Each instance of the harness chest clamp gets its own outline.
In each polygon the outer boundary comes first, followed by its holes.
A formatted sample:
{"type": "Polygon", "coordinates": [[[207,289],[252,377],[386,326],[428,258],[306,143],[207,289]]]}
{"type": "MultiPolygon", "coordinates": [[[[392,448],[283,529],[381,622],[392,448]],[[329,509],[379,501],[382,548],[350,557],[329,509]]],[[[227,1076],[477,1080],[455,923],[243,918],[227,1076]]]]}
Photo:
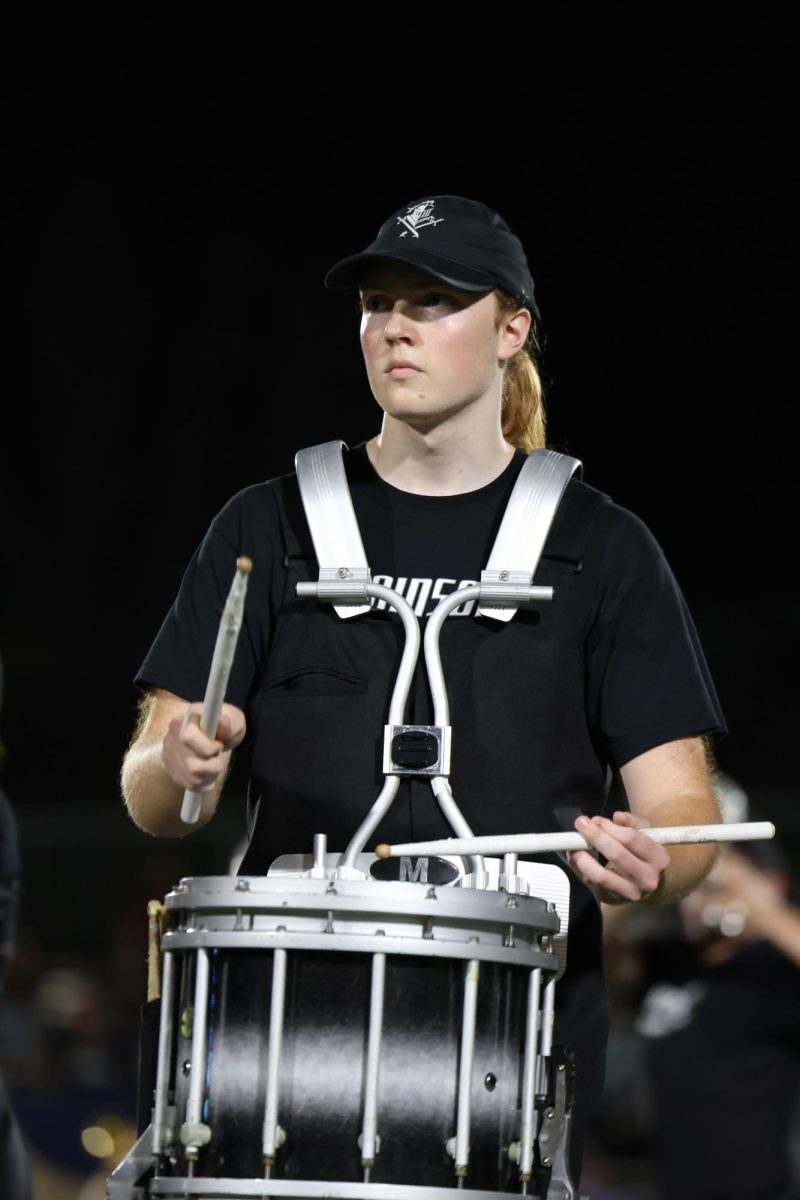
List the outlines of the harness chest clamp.
{"type": "Polygon", "coordinates": [[[365,588],[371,581],[369,567],[342,567],[336,568],[322,567],[319,573],[319,580],[315,582],[299,582],[296,586],[296,592],[299,597],[314,597],[343,607],[346,612],[358,613],[369,608],[369,596],[365,588]]]}
{"type": "Polygon", "coordinates": [[[435,776],[448,775],[450,770],[451,726],[407,725],[387,725],[384,729],[384,746],[383,769],[385,774],[405,776],[435,776]]]}

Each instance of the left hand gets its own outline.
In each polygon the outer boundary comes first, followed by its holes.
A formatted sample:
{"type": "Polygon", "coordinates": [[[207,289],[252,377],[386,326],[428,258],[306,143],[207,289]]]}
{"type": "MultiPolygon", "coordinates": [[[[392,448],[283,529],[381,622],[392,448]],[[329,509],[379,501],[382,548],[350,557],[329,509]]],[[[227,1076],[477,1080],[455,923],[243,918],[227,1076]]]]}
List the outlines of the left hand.
{"type": "Polygon", "coordinates": [[[653,895],[660,886],[663,874],[671,862],[668,850],[639,831],[649,826],[648,821],[627,811],[615,811],[611,819],[599,816],[590,819],[584,816],[576,818],[575,828],[587,842],[606,859],[605,866],[588,850],[570,851],[567,856],[571,867],[600,903],[615,904],[641,900],[653,895]]]}

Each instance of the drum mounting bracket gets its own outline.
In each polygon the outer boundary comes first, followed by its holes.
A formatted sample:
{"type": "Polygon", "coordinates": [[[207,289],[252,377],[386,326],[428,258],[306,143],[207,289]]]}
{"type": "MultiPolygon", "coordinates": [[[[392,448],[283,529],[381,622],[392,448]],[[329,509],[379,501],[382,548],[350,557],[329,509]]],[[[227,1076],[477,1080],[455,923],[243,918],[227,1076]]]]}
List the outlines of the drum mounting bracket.
{"type": "Polygon", "coordinates": [[[451,727],[431,725],[387,725],[384,729],[384,746],[383,769],[385,774],[408,776],[423,776],[428,777],[449,775],[451,750],[451,727]]]}

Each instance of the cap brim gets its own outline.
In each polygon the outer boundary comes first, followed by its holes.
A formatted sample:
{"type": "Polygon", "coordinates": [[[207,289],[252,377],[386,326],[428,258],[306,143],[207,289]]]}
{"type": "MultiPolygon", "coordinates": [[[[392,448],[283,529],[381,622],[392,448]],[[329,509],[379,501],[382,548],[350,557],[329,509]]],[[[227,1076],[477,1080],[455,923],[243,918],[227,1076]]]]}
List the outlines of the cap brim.
{"type": "Polygon", "coordinates": [[[329,270],[324,279],[325,286],[333,290],[341,290],[359,285],[368,266],[374,262],[397,261],[416,267],[438,279],[469,291],[489,291],[499,286],[496,280],[475,269],[433,255],[425,251],[419,252],[411,247],[402,253],[392,252],[367,252],[343,259],[329,270]]]}

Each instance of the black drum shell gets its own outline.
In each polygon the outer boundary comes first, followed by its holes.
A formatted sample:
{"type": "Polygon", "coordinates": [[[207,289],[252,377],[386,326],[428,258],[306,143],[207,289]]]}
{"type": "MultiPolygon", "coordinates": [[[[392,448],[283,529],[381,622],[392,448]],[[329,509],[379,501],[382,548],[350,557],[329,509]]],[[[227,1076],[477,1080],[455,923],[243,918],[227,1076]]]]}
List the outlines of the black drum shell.
{"type": "MultiPolygon", "coordinates": [[[[362,1125],[372,954],[335,951],[289,951],[279,1086],[279,1122],[287,1137],[270,1172],[273,1179],[359,1181],[364,1178],[358,1140],[362,1125]]],[[[455,1136],[457,1093],[467,960],[390,954],[387,959],[377,1113],[380,1148],[369,1178],[376,1183],[453,1187],[455,1170],[445,1142],[455,1136]]],[[[250,949],[215,949],[211,952],[204,1120],[211,1130],[210,1142],[199,1153],[195,1175],[237,1179],[263,1177],[262,1130],[265,1108],[273,953],[250,949]]],[[[519,1191],[518,1175],[506,1152],[519,1133],[527,994],[530,972],[519,967],[484,961],[480,963],[471,1093],[471,1128],[467,1187],[497,1191],[519,1191]]],[[[185,1111],[191,1053],[190,1014],[194,985],[193,955],[185,955],[176,1008],[177,1049],[171,1081],[179,1112],[185,1111]]]]}

